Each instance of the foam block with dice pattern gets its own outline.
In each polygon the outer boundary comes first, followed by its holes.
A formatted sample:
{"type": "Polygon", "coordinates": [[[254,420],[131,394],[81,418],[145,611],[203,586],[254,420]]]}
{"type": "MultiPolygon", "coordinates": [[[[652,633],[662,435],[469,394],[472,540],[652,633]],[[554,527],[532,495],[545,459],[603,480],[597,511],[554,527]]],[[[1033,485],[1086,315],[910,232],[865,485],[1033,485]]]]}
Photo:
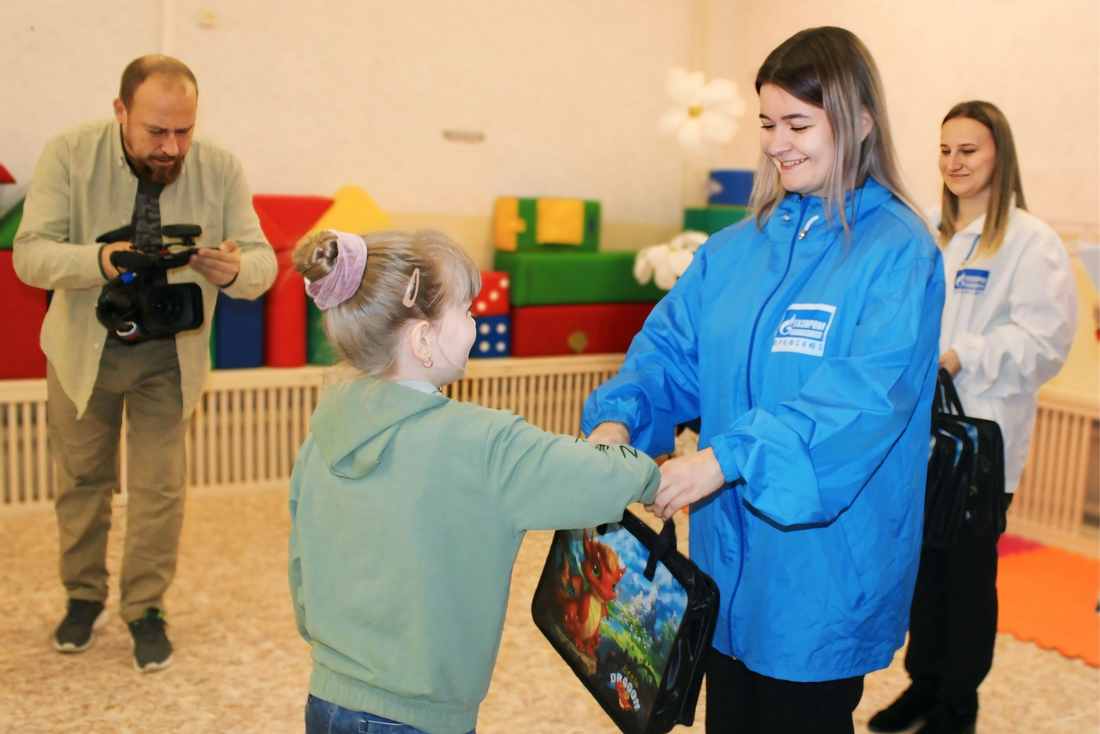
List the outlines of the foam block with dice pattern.
{"type": "Polygon", "coordinates": [[[508,315],[510,306],[510,282],[508,273],[499,271],[482,271],[481,276],[482,286],[479,294],[472,304],[472,312],[475,317],[502,315],[508,315]]]}
{"type": "Polygon", "coordinates": [[[475,317],[477,337],[469,355],[474,358],[495,358],[511,356],[511,317],[507,315],[499,315],[497,316],[475,317]]]}

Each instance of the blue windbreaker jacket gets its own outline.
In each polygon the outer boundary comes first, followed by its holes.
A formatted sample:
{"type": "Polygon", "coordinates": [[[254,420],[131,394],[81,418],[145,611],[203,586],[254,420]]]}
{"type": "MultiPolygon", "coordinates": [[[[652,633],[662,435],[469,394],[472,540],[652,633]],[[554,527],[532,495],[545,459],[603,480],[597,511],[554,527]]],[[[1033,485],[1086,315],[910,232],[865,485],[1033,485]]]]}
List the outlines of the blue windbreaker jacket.
{"type": "Polygon", "coordinates": [[[921,544],[924,495],[944,284],[940,253],[922,220],[884,187],[871,179],[847,198],[851,237],[847,243],[837,215],[828,224],[820,197],[788,195],[760,232],[752,219],[718,233],[698,250],[690,267],[652,313],[631,346],[621,372],[587,398],[582,422],[586,433],[605,420],[626,423],[634,446],[654,456],[673,449],[675,426],[701,416],[700,448],[712,446],[728,484],[690,509],[690,556],[721,588],[721,610],[713,646],[742,660],[750,670],[773,678],[806,682],[842,679],[887,667],[905,639],[921,544]]]}

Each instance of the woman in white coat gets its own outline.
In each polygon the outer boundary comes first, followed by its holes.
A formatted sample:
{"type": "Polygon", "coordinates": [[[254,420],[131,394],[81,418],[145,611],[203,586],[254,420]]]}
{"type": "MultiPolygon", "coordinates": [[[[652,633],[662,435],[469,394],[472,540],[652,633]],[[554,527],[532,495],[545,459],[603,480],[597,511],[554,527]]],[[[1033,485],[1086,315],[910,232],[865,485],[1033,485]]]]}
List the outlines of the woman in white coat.
{"type": "MultiPolygon", "coordinates": [[[[1027,212],[1011,130],[1003,113],[990,102],[973,101],[957,105],[946,115],[941,130],[940,168],[944,182],[941,207],[930,214],[943,250],[947,289],[941,332],[941,366],[951,372],[966,414],[998,422],[1004,438],[1006,492],[1013,493],[1018,485],[1031,441],[1040,387],[1058,373],[1065,361],[1075,333],[1078,302],[1072,270],[1066,250],[1054,230],[1027,212]]],[[[977,537],[965,529],[956,545],[943,550],[926,548],[922,552],[911,616],[910,641],[905,663],[912,683],[897,701],[871,719],[870,729],[877,732],[901,732],[924,720],[920,734],[975,732],[978,707],[977,689],[991,667],[997,620],[997,537],[977,537]]]]}

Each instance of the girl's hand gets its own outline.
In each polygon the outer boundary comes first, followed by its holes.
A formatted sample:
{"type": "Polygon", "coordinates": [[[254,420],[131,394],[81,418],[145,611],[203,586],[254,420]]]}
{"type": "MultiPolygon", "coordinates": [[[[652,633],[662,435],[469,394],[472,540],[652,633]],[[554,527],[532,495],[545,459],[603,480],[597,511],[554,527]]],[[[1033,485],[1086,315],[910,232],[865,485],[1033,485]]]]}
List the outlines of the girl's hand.
{"type": "Polygon", "coordinates": [[[939,362],[940,367],[948,370],[952,378],[956,377],[961,370],[961,363],[956,353],[953,349],[941,355],[939,362]]]}
{"type": "Polygon", "coordinates": [[[610,445],[630,445],[630,439],[629,432],[626,425],[620,422],[610,421],[606,421],[596,426],[592,431],[587,438],[588,442],[595,444],[610,445]]]}
{"type": "Polygon", "coordinates": [[[662,519],[669,519],[680,509],[710,495],[722,487],[726,480],[712,449],[708,447],[691,455],[673,458],[660,465],[661,479],[655,501],[646,508],[662,519]]]}

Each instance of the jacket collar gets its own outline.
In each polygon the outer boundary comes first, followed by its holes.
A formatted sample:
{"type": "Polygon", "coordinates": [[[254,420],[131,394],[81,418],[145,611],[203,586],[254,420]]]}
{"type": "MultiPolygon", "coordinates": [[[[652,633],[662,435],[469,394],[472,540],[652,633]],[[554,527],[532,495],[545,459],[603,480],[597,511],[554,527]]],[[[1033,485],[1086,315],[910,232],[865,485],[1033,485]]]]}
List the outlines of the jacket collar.
{"type": "MultiPolygon", "coordinates": [[[[769,235],[778,242],[789,242],[794,235],[794,227],[802,227],[807,229],[807,235],[821,231],[828,225],[829,218],[825,216],[824,198],[816,196],[804,196],[792,193],[787,195],[773,213],[765,227],[769,235]],[[807,223],[811,218],[817,216],[816,220],[807,228],[807,223]]],[[[865,218],[893,197],[892,191],[869,177],[862,186],[846,193],[845,199],[847,218],[850,226],[865,218]]],[[[843,227],[834,207],[831,219],[831,228],[836,237],[843,238],[843,227]]]]}

